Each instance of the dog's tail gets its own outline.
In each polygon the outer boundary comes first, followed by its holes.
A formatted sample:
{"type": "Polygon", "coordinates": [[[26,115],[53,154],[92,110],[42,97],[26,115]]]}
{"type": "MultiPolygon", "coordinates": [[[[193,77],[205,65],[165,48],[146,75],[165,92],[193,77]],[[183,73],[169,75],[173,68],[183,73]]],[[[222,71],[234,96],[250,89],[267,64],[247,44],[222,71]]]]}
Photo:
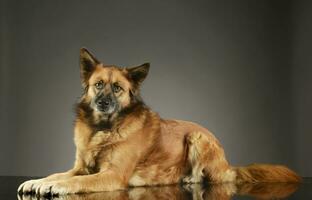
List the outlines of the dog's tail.
{"type": "Polygon", "coordinates": [[[247,182],[253,183],[260,182],[289,182],[297,183],[302,181],[301,177],[295,173],[295,172],[284,166],[280,165],[258,164],[253,164],[243,167],[233,167],[236,172],[236,182],[240,183],[247,182]]]}

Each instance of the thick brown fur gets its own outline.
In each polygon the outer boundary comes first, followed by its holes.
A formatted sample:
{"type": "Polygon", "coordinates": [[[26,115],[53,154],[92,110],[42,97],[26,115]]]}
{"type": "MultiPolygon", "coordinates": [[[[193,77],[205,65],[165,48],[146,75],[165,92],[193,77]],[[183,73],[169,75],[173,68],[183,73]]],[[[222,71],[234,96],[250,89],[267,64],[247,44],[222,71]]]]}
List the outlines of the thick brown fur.
{"type": "Polygon", "coordinates": [[[22,193],[32,192],[40,195],[78,193],[121,190],[131,186],[160,185],[174,184],[179,182],[190,183],[201,182],[205,179],[213,183],[230,182],[299,182],[300,178],[296,173],[283,166],[261,165],[253,165],[238,168],[230,166],[225,157],[224,151],[218,140],[206,129],[195,123],[178,120],[166,120],[161,118],[144,104],[141,98],[139,89],[149,70],[148,62],[138,67],[126,68],[102,64],[89,52],[83,48],[80,53],[81,76],[84,92],[76,110],[77,116],[75,123],[75,134],[74,139],[76,147],[76,160],[73,168],[67,172],[52,175],[42,179],[26,181],[17,190],[22,193]],[[105,104],[104,109],[101,97],[105,104]]]}

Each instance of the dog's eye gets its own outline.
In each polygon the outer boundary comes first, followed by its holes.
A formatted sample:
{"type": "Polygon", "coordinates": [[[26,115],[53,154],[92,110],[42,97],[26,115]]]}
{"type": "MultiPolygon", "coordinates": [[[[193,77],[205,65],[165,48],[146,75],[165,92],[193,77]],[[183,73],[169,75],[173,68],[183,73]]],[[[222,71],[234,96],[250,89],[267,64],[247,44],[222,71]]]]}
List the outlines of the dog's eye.
{"type": "Polygon", "coordinates": [[[116,94],[117,93],[122,89],[119,85],[115,84],[113,86],[113,90],[116,94]]]}
{"type": "Polygon", "coordinates": [[[97,89],[102,89],[103,87],[103,81],[100,81],[96,83],[95,86],[97,89]]]}

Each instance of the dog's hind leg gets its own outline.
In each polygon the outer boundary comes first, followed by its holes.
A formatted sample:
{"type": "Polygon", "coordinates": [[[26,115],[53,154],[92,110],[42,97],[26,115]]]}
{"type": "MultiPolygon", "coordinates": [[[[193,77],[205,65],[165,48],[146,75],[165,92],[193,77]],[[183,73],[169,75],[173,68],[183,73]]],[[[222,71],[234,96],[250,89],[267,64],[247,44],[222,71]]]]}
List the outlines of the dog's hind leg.
{"type": "Polygon", "coordinates": [[[230,182],[235,181],[236,173],[231,167],[228,163],[225,157],[223,149],[216,138],[212,134],[208,134],[201,132],[193,132],[187,135],[188,155],[188,161],[192,167],[191,174],[182,179],[184,183],[195,183],[202,182],[204,178],[207,178],[209,182],[230,182]]]}
{"type": "Polygon", "coordinates": [[[188,155],[187,157],[189,162],[191,166],[191,174],[183,178],[183,182],[186,183],[197,183],[202,182],[204,175],[203,173],[204,165],[200,160],[202,160],[202,156],[201,151],[198,144],[199,144],[200,139],[201,141],[202,133],[200,132],[192,132],[186,137],[188,148],[188,155]]]}

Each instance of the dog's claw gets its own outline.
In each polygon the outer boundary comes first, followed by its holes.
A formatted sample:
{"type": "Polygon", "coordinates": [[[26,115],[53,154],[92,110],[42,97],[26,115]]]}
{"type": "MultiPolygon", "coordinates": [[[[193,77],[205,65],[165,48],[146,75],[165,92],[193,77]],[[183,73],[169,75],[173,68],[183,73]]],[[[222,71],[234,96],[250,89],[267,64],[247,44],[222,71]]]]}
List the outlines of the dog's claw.
{"type": "Polygon", "coordinates": [[[28,180],[30,181],[26,181],[19,186],[17,190],[18,194],[32,194],[33,192],[33,187],[36,182],[38,182],[38,180],[28,180]]]}

